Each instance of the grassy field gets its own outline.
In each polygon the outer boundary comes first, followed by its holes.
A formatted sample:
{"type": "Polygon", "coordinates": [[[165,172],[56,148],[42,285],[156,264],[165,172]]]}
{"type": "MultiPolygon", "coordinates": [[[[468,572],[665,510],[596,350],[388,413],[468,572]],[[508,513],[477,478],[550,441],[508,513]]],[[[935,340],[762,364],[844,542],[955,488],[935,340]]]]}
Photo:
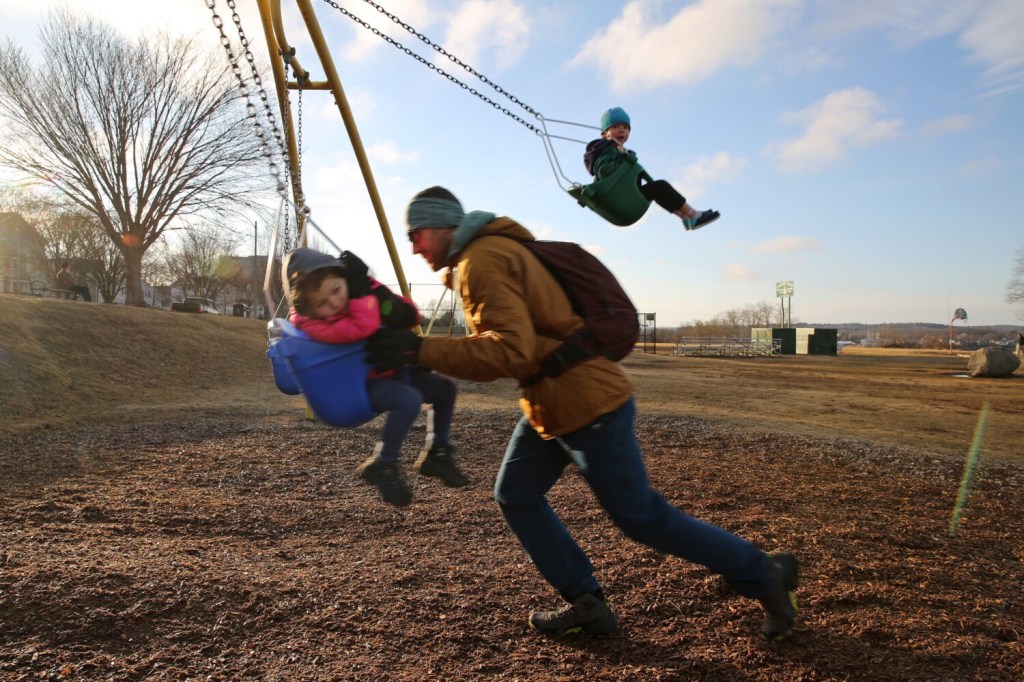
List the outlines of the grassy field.
{"type": "MultiPolygon", "coordinates": [[[[966,376],[967,356],[938,351],[850,348],[837,356],[785,356],[769,358],[710,358],[672,357],[664,347],[656,354],[635,354],[624,363],[635,383],[641,411],[695,416],[739,428],[767,429],[781,433],[849,439],[947,454],[966,453],[983,404],[991,408],[983,442],[986,457],[1021,461],[1020,443],[1024,443],[1024,368],[1008,379],[973,379],[966,376]]],[[[164,311],[16,296],[0,296],[0,365],[4,390],[0,394],[0,428],[17,430],[119,421],[130,415],[140,419],[176,419],[193,410],[227,405],[258,410],[304,410],[302,401],[275,391],[266,354],[266,333],[263,321],[223,316],[177,314],[164,311]]],[[[518,393],[512,381],[500,381],[487,385],[462,382],[461,406],[509,407],[518,393]]]]}

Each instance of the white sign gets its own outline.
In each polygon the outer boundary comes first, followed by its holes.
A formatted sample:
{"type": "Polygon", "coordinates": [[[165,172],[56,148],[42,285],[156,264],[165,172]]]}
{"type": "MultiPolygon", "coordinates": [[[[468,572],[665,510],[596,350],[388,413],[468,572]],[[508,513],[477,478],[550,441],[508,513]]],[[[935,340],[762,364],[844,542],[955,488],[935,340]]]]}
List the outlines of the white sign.
{"type": "Polygon", "coordinates": [[[794,281],[782,281],[776,283],[776,295],[780,298],[793,296],[794,292],[794,281]]]}

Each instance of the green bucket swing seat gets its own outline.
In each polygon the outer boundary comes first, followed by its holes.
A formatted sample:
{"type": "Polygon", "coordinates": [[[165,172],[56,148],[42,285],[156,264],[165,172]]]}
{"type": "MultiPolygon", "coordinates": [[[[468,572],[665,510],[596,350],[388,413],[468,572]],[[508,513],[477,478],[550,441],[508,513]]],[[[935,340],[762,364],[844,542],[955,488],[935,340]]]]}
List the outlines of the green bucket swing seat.
{"type": "Polygon", "coordinates": [[[609,222],[618,226],[626,226],[634,224],[645,214],[651,203],[640,191],[639,184],[641,178],[650,183],[652,179],[634,158],[627,157],[621,165],[610,175],[587,185],[573,184],[567,191],[580,205],[590,209],[609,222]]]}

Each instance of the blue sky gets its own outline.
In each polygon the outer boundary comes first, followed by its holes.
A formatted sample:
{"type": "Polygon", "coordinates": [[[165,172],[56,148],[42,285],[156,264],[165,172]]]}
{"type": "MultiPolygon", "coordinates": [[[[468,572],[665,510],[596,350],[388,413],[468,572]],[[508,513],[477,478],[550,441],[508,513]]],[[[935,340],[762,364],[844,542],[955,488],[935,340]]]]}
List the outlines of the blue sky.
{"type": "MultiPolygon", "coordinates": [[[[414,192],[437,183],[451,189],[466,207],[511,216],[542,238],[578,241],[596,253],[616,272],[640,310],[657,313],[658,325],[671,326],[774,298],[776,282],[793,280],[792,318],[804,322],[948,322],[960,306],[970,314],[966,325],[1015,324],[1018,312],[1004,300],[1015,252],[1024,248],[1024,226],[1017,200],[1024,182],[1024,5],[1020,0],[907,1],[769,0],[636,1],[574,0],[388,0],[386,8],[547,118],[596,125],[604,108],[622,106],[634,121],[630,145],[651,175],[669,180],[698,208],[717,208],[723,219],[692,234],[656,205],[632,228],[616,228],[580,207],[559,187],[540,137],[347,19],[326,2],[312,1],[346,91],[416,298],[438,297],[437,276],[407,250],[402,209],[414,192]]],[[[306,92],[303,99],[304,183],[313,218],[336,243],[363,256],[385,281],[396,281],[338,111],[326,92],[306,92]]],[[[120,1],[98,3],[88,11],[131,35],[161,30],[192,35],[216,48],[217,36],[204,0],[120,1]]],[[[30,49],[49,0],[1,0],[0,32],[30,49]]],[[[315,81],[324,77],[294,3],[283,0],[287,36],[315,81]]],[[[338,3],[427,58],[430,49],[359,0],[338,3]]],[[[555,140],[556,158],[569,180],[586,182],[581,143],[555,140]]],[[[238,13],[255,47],[266,50],[254,1],[239,0],[238,13]]],[[[512,103],[446,61],[435,63],[506,106],[512,103]]],[[[598,131],[550,124],[549,131],[586,141],[598,131]]],[[[512,104],[515,112],[534,124],[538,121],[512,104]]],[[[231,16],[223,0],[217,1],[221,15],[231,16]]]]}

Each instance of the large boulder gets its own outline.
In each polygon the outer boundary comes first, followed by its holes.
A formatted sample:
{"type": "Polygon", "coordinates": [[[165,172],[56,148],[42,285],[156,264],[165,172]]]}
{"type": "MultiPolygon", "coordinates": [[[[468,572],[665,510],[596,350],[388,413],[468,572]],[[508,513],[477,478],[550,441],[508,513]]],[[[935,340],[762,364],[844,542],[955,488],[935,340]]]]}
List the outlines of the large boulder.
{"type": "Polygon", "coordinates": [[[973,352],[968,363],[968,371],[972,377],[1008,377],[1018,368],[1021,362],[1013,353],[1002,348],[994,347],[986,347],[973,352]]]}

